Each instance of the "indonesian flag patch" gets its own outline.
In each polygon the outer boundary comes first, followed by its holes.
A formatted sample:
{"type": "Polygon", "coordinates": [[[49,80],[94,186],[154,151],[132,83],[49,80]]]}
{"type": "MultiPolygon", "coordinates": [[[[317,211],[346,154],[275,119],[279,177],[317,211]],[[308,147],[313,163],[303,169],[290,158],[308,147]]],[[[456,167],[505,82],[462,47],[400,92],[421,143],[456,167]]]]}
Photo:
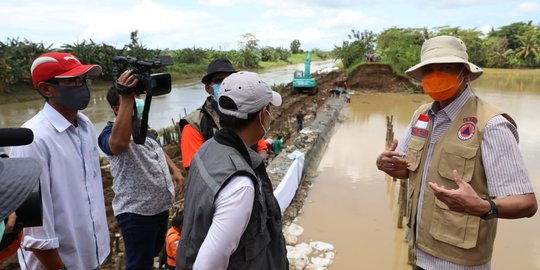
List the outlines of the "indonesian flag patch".
{"type": "Polygon", "coordinates": [[[415,125],[416,128],[427,129],[429,121],[429,117],[428,116],[424,114],[420,114],[417,121],[415,125]]]}

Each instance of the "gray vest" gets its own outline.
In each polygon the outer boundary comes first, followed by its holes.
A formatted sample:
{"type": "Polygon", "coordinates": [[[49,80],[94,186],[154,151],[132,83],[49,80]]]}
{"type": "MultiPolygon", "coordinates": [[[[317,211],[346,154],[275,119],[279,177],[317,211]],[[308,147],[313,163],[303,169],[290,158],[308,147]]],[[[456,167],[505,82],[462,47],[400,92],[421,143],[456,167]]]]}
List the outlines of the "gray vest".
{"type": "Polygon", "coordinates": [[[255,151],[248,149],[253,165],[248,164],[238,151],[232,147],[220,144],[213,137],[201,147],[193,159],[189,173],[185,202],[184,219],[182,235],[179,243],[176,261],[178,269],[191,269],[194,263],[200,248],[209,230],[214,213],[214,202],[219,192],[227,183],[230,178],[236,175],[244,175],[252,179],[255,189],[255,196],[253,208],[247,228],[240,240],[238,248],[230,257],[228,269],[288,269],[284,239],[281,230],[281,216],[279,206],[273,194],[272,186],[267,177],[257,177],[255,170],[261,163],[262,159],[255,151]]]}

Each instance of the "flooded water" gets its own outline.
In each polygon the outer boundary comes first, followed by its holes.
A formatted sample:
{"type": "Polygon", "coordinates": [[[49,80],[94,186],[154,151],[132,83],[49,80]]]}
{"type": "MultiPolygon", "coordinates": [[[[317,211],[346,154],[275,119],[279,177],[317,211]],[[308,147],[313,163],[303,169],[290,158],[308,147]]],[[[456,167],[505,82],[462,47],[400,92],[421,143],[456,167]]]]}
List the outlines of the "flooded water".
{"type": "MultiPolygon", "coordinates": [[[[336,126],[334,133],[323,155],[313,185],[302,213],[298,218],[298,222],[305,230],[299,241],[306,242],[317,240],[334,244],[336,249],[335,261],[329,269],[412,269],[407,263],[407,247],[403,241],[405,229],[397,229],[397,216],[399,209],[397,202],[399,183],[386,179],[385,174],[376,169],[375,159],[384,149],[386,126],[385,115],[394,115],[394,129],[397,139],[401,137],[415,109],[422,103],[429,102],[429,98],[423,95],[366,93],[352,96],[352,102],[343,111],[343,121],[336,126]]],[[[537,116],[537,107],[540,103],[540,71],[519,71],[489,70],[477,81],[473,82],[473,88],[478,96],[505,110],[517,121],[520,134],[520,147],[535,189],[540,194],[540,147],[540,128],[537,116]]],[[[540,269],[540,214],[530,219],[510,220],[500,220],[493,256],[493,269],[540,269]]]]}
{"type": "MultiPolygon", "coordinates": [[[[150,111],[149,124],[152,128],[159,129],[172,125],[171,117],[177,122],[182,114],[191,112],[202,105],[207,95],[199,78],[189,80],[177,82],[173,82],[172,90],[169,94],[157,97],[153,97],[150,111]]],[[[100,132],[105,125],[107,121],[113,120],[114,116],[106,99],[106,94],[111,84],[91,85],[91,101],[88,107],[82,112],[89,117],[94,124],[97,132],[100,132]]],[[[17,127],[21,125],[42,109],[43,105],[43,99],[39,99],[30,101],[12,104],[6,104],[0,105],[0,127],[17,127]]],[[[302,63],[260,71],[260,75],[270,85],[275,84],[288,83],[292,81],[294,71],[305,68],[302,63]]],[[[312,63],[311,71],[316,71],[330,67],[336,64],[332,61],[321,61],[312,63]]]]}

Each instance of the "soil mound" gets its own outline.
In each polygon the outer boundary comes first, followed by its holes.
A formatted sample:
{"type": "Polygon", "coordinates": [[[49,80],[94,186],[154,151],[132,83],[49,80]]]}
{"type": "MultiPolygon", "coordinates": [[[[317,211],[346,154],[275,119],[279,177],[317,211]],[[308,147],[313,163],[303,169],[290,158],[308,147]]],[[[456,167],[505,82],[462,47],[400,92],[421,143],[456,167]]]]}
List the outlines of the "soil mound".
{"type": "Polygon", "coordinates": [[[381,92],[400,92],[404,91],[415,92],[421,92],[421,86],[406,77],[396,74],[393,70],[390,65],[378,63],[369,63],[361,65],[348,76],[348,83],[353,90],[369,90],[381,92]]]}

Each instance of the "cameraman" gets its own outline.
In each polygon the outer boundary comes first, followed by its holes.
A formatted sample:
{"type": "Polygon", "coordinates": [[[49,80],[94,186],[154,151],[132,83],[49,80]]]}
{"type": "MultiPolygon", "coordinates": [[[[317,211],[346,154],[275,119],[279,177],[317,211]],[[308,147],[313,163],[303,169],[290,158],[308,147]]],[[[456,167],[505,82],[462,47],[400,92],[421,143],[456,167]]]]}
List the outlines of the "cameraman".
{"type": "MultiPolygon", "coordinates": [[[[132,138],[132,118],[134,114],[135,92],[131,91],[124,95],[119,95],[116,87],[120,87],[133,89],[139,83],[130,69],[121,74],[117,81],[117,86],[110,89],[107,95],[107,99],[116,117],[115,122],[109,122],[98,137],[100,149],[107,155],[110,162],[113,179],[113,189],[115,196],[112,204],[114,214],[123,236],[126,257],[126,269],[153,269],[153,258],[157,256],[164,244],[168,221],[168,211],[174,201],[175,189],[172,181],[173,179],[178,189],[182,189],[184,180],[180,171],[166,154],[160,145],[154,138],[146,137],[144,144],[136,144],[132,138]]],[[[142,105],[137,112],[141,113],[142,105]]]]}

